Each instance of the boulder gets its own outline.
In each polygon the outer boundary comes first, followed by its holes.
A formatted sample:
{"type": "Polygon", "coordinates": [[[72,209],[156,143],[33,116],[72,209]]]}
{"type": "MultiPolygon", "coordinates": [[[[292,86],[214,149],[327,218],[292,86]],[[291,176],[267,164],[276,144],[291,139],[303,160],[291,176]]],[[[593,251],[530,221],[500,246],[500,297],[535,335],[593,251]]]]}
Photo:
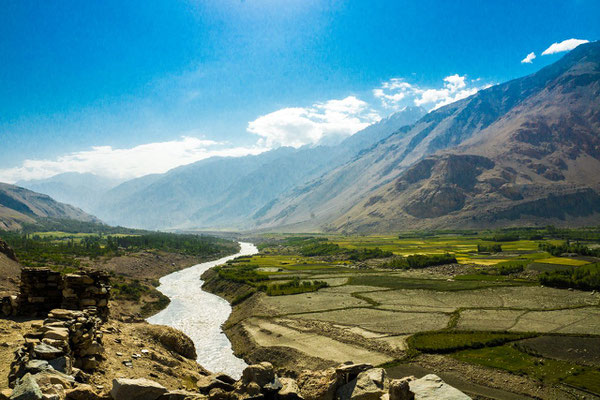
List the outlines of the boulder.
{"type": "Polygon", "coordinates": [[[13,392],[12,389],[6,388],[8,389],[4,389],[0,390],[0,400],[10,400],[10,398],[13,392]]]}
{"type": "Polygon", "coordinates": [[[86,384],[81,384],[76,387],[72,389],[66,391],[65,396],[65,400],[100,400],[103,398],[96,393],[94,389],[90,385],[86,384]]]}
{"type": "Polygon", "coordinates": [[[10,400],[42,400],[43,396],[42,392],[38,384],[31,374],[27,373],[18,381],[10,396],[10,400]]]}
{"type": "Polygon", "coordinates": [[[455,388],[447,384],[439,377],[433,374],[429,374],[421,378],[409,382],[410,389],[414,394],[416,399],[423,400],[470,400],[471,398],[455,388]]]}
{"type": "Polygon", "coordinates": [[[386,392],[386,374],[384,369],[380,368],[372,368],[359,374],[356,379],[342,386],[337,392],[340,400],[379,400],[386,392]]]}
{"type": "Polygon", "coordinates": [[[145,325],[141,330],[168,349],[180,355],[189,359],[195,360],[197,357],[194,343],[188,336],[176,329],[167,326],[155,325],[145,325]]]}
{"type": "Polygon", "coordinates": [[[275,376],[274,369],[272,364],[268,362],[261,362],[260,364],[256,364],[248,366],[243,372],[242,377],[243,384],[247,384],[253,382],[257,383],[261,387],[263,387],[269,383],[273,382],[275,376]]]}
{"type": "Polygon", "coordinates": [[[351,362],[347,362],[349,363],[342,364],[336,368],[336,373],[338,374],[338,378],[341,383],[348,383],[353,380],[357,377],[359,373],[373,368],[373,365],[367,363],[363,363],[355,364],[351,362]]]}
{"type": "Polygon", "coordinates": [[[167,389],[158,383],[148,379],[143,378],[137,379],[132,379],[118,378],[113,380],[113,386],[110,392],[113,400],[155,400],[167,392],[167,389]]]}
{"type": "Polygon", "coordinates": [[[228,383],[222,381],[216,378],[215,375],[209,375],[207,376],[203,376],[197,381],[196,385],[200,392],[208,394],[211,390],[217,388],[221,389],[226,392],[230,392],[234,390],[234,386],[228,383]]]}
{"type": "Polygon", "coordinates": [[[300,393],[300,390],[295,380],[291,378],[278,378],[282,386],[278,393],[278,398],[282,400],[304,400],[300,393]]]}
{"type": "Polygon", "coordinates": [[[411,392],[409,384],[412,378],[403,378],[401,379],[395,379],[390,381],[389,394],[389,400],[412,400],[416,397],[413,392],[411,392]]]}
{"type": "Polygon", "coordinates": [[[338,382],[335,368],[329,368],[329,369],[318,371],[305,370],[298,376],[297,383],[300,389],[301,396],[306,400],[334,400],[338,382]]]}

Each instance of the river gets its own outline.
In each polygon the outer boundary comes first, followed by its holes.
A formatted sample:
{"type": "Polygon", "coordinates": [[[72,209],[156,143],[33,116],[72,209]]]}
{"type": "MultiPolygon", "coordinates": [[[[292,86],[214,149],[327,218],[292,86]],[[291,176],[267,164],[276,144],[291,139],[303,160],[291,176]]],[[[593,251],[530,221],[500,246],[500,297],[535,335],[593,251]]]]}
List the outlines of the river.
{"type": "Polygon", "coordinates": [[[227,301],[215,295],[202,290],[203,281],[199,277],[207,270],[239,256],[256,254],[258,250],[253,244],[240,242],[241,249],[239,253],[213,261],[198,264],[191,267],[165,276],[160,279],[160,285],[157,289],[172,300],[167,308],[148,319],[148,323],[171,326],[183,332],[191,338],[195,345],[199,364],[212,372],[223,372],[237,379],[241,376],[242,371],[247,365],[244,361],[233,354],[231,344],[221,328],[231,313],[231,306],[227,301]]]}

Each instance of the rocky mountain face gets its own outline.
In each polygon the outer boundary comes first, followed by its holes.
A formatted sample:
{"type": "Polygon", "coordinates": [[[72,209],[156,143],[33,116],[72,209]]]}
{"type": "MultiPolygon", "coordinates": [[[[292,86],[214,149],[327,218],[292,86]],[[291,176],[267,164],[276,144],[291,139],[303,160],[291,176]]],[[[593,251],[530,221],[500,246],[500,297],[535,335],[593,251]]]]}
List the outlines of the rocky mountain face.
{"type": "Polygon", "coordinates": [[[177,228],[211,228],[240,230],[254,226],[254,222],[250,218],[283,193],[303,184],[344,163],[366,148],[371,146],[400,127],[413,122],[424,115],[425,111],[418,106],[401,111],[359,132],[335,146],[304,147],[299,149],[281,148],[254,156],[231,158],[215,157],[177,168],[163,174],[146,176],[126,182],[106,192],[91,208],[92,212],[108,223],[152,229],[177,228]]]}
{"type": "MultiPolygon", "coordinates": [[[[600,42],[579,46],[558,62],[530,76],[488,89],[465,101],[473,104],[463,109],[463,115],[472,115],[464,124],[473,124],[472,114],[465,112],[474,105],[481,112],[484,99],[489,110],[504,111],[487,113],[490,123],[484,124],[480,118],[475,132],[466,140],[464,130],[447,129],[426,145],[434,148],[440,143],[462,143],[456,147],[422,159],[378,189],[371,192],[344,214],[335,219],[328,228],[346,231],[386,231],[404,229],[454,227],[498,227],[519,224],[588,225],[600,222],[600,42]]],[[[447,113],[447,107],[430,114],[447,113]]]]}
{"type": "Polygon", "coordinates": [[[97,218],[84,212],[82,210],[66,204],[58,202],[46,195],[34,192],[24,188],[8,184],[0,183],[0,229],[5,230],[13,230],[21,228],[23,223],[33,223],[39,218],[71,219],[89,222],[100,222],[97,218]]]}

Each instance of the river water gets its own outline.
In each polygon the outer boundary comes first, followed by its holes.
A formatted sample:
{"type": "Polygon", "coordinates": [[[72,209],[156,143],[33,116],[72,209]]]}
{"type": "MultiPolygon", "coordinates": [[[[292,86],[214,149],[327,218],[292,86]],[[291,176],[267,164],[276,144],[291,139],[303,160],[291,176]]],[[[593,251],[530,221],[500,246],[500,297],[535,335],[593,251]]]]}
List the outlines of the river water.
{"type": "Polygon", "coordinates": [[[195,265],[191,267],[165,276],[160,279],[160,285],[157,289],[172,300],[167,308],[148,319],[148,323],[171,326],[183,332],[191,338],[195,345],[199,364],[212,372],[224,372],[238,380],[247,363],[233,354],[231,344],[221,328],[231,313],[231,307],[227,301],[215,295],[202,290],[203,281],[199,277],[207,270],[239,256],[256,254],[258,250],[253,244],[240,242],[241,249],[239,253],[213,261],[195,265]]]}

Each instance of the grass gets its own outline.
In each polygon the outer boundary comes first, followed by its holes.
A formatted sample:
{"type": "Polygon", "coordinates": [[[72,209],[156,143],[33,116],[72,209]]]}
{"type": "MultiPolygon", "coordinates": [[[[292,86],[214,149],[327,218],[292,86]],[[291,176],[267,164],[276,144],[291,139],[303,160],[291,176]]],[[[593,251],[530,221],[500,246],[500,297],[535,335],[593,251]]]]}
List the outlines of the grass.
{"type": "Polygon", "coordinates": [[[472,290],[491,287],[508,286],[519,286],[533,284],[525,281],[509,280],[507,279],[499,281],[471,280],[459,280],[449,281],[441,279],[429,279],[407,278],[385,275],[363,275],[359,276],[351,276],[348,285],[374,286],[395,289],[417,289],[441,291],[449,291],[472,290]]]}
{"type": "Polygon", "coordinates": [[[520,351],[511,345],[507,344],[502,346],[460,351],[451,356],[461,361],[504,370],[515,374],[522,375],[550,384],[556,384],[562,382],[600,394],[600,371],[594,368],[581,366],[570,362],[537,357],[520,351]]]}
{"type": "Polygon", "coordinates": [[[588,261],[575,259],[563,257],[549,257],[551,258],[540,259],[536,261],[540,263],[551,264],[563,265],[574,266],[580,266],[585,265],[591,263],[588,261]]]}
{"type": "Polygon", "coordinates": [[[476,349],[486,347],[500,346],[508,342],[527,338],[535,336],[535,334],[506,332],[479,332],[475,331],[463,332],[449,332],[443,331],[441,332],[426,332],[418,333],[408,338],[407,343],[412,349],[427,353],[447,353],[467,349],[476,349]]]}

